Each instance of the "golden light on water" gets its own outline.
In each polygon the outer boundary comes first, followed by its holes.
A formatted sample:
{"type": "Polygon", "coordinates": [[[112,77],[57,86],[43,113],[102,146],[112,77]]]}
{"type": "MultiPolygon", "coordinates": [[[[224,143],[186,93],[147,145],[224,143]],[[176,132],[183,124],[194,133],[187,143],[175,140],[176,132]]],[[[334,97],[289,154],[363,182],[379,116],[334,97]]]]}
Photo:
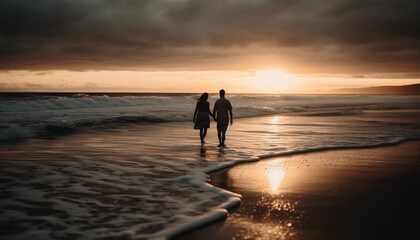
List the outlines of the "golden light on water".
{"type": "Polygon", "coordinates": [[[273,124],[278,124],[280,120],[280,116],[275,116],[271,118],[270,123],[273,124]]]}
{"type": "MultiPolygon", "coordinates": [[[[282,158],[278,158],[270,161],[261,160],[250,167],[245,165],[228,170],[232,180],[232,190],[240,192],[239,189],[248,189],[257,194],[254,196],[260,196],[252,206],[246,206],[243,211],[248,217],[238,218],[234,219],[234,225],[242,230],[237,239],[294,239],[298,232],[299,220],[302,216],[301,212],[295,210],[300,206],[298,202],[285,196],[290,188],[290,183],[287,179],[293,176],[293,171],[290,175],[290,173],[282,158]],[[257,213],[257,218],[252,217],[257,213]]],[[[273,118],[272,123],[279,121],[279,118],[273,118]]]]}
{"type": "Polygon", "coordinates": [[[282,181],[283,180],[285,176],[285,172],[283,168],[280,166],[273,166],[267,170],[267,175],[271,189],[272,194],[273,193],[277,193],[282,181]]]}

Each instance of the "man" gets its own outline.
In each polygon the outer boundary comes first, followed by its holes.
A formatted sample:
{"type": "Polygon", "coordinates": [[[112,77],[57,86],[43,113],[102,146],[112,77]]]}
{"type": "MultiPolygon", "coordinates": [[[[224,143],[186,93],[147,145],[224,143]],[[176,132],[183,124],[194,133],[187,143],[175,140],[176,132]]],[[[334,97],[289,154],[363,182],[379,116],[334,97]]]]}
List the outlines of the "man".
{"type": "Polygon", "coordinates": [[[232,107],[232,106],[229,100],[225,99],[225,90],[221,89],[219,92],[220,97],[215,103],[213,111],[213,115],[217,124],[217,129],[218,133],[219,143],[218,147],[225,147],[225,144],[224,144],[226,136],[226,132],[229,124],[229,120],[231,125],[233,124],[232,107]]]}

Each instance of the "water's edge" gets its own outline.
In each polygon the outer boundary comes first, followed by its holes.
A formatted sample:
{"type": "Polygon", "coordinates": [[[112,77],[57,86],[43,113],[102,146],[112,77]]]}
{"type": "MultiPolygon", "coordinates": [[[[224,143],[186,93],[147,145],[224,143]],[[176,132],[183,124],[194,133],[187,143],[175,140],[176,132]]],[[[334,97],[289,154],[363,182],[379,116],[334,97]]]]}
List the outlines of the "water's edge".
{"type": "Polygon", "coordinates": [[[190,233],[206,227],[226,219],[229,215],[229,211],[240,206],[242,197],[242,195],[228,191],[228,190],[217,187],[209,183],[209,175],[214,173],[234,167],[237,165],[255,162],[281,156],[289,156],[299,154],[336,150],[355,149],[379,148],[381,147],[396,146],[409,141],[419,141],[420,139],[402,139],[397,141],[380,143],[362,146],[352,145],[354,146],[330,147],[324,147],[309,149],[305,149],[274,154],[261,155],[258,157],[245,160],[239,160],[206,169],[202,176],[199,177],[205,181],[201,182],[197,181],[197,176],[188,175],[180,177],[186,180],[188,179],[192,185],[194,185],[206,190],[221,193],[226,196],[229,196],[228,200],[218,206],[213,208],[205,215],[199,217],[191,218],[191,221],[183,225],[176,228],[169,228],[151,235],[148,239],[174,239],[188,233],[190,233]]]}

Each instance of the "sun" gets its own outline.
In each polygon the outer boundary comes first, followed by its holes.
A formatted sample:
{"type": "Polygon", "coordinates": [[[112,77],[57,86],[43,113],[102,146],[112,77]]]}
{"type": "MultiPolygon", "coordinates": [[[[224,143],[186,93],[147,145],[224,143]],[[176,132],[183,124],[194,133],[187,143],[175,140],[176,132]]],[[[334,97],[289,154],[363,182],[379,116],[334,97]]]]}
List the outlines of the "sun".
{"type": "Polygon", "coordinates": [[[253,77],[253,79],[258,86],[259,89],[264,89],[264,91],[269,92],[278,92],[280,88],[281,89],[284,88],[287,83],[291,78],[292,80],[293,75],[287,73],[281,70],[275,69],[267,69],[265,70],[261,70],[257,71],[253,77]]]}

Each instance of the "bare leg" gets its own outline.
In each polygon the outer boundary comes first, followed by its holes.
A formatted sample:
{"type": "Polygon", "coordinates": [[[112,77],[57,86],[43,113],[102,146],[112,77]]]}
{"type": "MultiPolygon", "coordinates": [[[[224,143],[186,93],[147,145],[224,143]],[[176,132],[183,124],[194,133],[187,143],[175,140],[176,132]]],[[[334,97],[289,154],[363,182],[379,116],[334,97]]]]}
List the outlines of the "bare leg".
{"type": "Polygon", "coordinates": [[[207,132],[207,128],[200,128],[200,139],[202,144],[205,143],[204,139],[205,139],[207,132]]]}
{"type": "Polygon", "coordinates": [[[201,138],[201,142],[204,143],[205,141],[204,140],[206,136],[207,132],[207,128],[203,128],[202,137],[201,138]]]}
{"type": "Polygon", "coordinates": [[[204,138],[206,137],[207,132],[207,128],[204,128],[203,133],[203,140],[204,142],[204,138]]]}

